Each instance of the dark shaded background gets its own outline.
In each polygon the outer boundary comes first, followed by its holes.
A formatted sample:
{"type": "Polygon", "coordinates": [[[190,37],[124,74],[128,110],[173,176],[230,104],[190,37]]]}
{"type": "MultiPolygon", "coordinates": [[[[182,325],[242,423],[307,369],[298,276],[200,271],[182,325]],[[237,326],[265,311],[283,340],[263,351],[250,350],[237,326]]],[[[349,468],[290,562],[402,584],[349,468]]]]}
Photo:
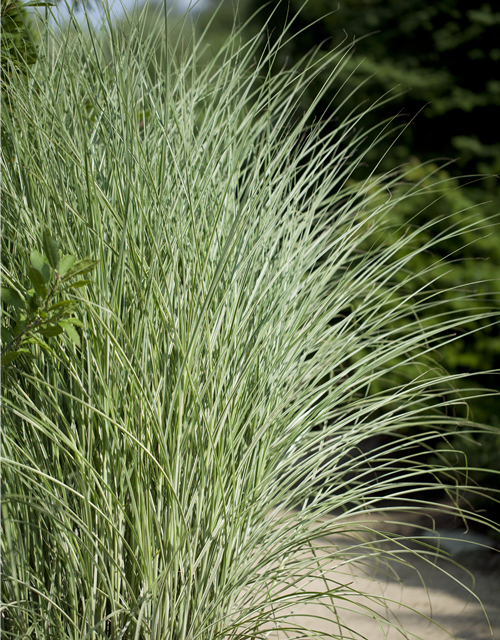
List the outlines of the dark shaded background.
{"type": "MultiPolygon", "coordinates": [[[[360,170],[357,177],[362,180],[385,153],[377,171],[384,172],[405,164],[415,167],[412,178],[434,187],[434,192],[408,200],[395,212],[394,226],[420,225],[436,219],[435,233],[444,232],[451,223],[465,223],[472,217],[483,225],[482,231],[464,232],[457,238],[443,242],[433,254],[422,254],[413,265],[415,272],[441,260],[444,274],[438,285],[443,288],[455,287],[455,293],[442,295],[442,310],[450,315],[488,310],[500,311],[500,181],[500,4],[465,0],[348,0],[338,3],[321,0],[309,0],[304,7],[302,0],[241,0],[238,15],[241,24],[250,19],[246,32],[253,36],[266,22],[271,46],[285,27],[293,38],[276,59],[273,72],[292,67],[314,48],[324,53],[354,42],[352,55],[340,73],[333,89],[316,107],[313,119],[325,119],[349,93],[356,91],[345,107],[345,115],[356,103],[373,104],[385,94],[393,98],[364,117],[364,128],[369,129],[394,116],[393,127],[400,127],[382,146],[378,145],[368,154],[364,172],[360,170]],[[463,294],[472,294],[476,297],[466,301],[463,294]],[[435,161],[423,168],[418,163],[435,161]]],[[[449,373],[474,373],[463,385],[500,390],[500,377],[487,371],[500,370],[500,334],[497,320],[471,321],[466,328],[474,332],[441,349],[436,358],[449,373]]],[[[472,480],[493,490],[500,490],[500,446],[500,398],[493,397],[469,401],[470,416],[494,428],[491,435],[465,441],[455,438],[454,443],[467,457],[472,480]]],[[[234,7],[228,0],[217,17],[211,32],[215,41],[233,26],[234,7]]],[[[500,509],[492,502],[481,504],[476,501],[476,508],[487,507],[489,515],[500,522],[500,509]]],[[[313,83],[302,105],[306,109],[326,75],[313,83]]],[[[422,243],[429,236],[421,234],[422,243]]]]}

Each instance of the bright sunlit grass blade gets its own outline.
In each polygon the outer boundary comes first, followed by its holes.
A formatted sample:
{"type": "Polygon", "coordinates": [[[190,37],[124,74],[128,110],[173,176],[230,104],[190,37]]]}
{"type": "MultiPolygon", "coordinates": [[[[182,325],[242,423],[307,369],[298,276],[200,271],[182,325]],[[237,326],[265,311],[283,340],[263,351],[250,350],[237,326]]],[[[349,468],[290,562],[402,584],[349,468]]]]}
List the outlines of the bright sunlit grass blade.
{"type": "MultiPolygon", "coordinates": [[[[429,509],[438,482],[459,496],[467,469],[449,468],[446,451],[432,468],[427,459],[442,434],[481,428],[465,419],[464,400],[437,361],[437,352],[473,315],[440,316],[440,264],[421,274],[409,267],[419,252],[432,250],[444,237],[435,236],[416,249],[419,229],[391,229],[391,215],[402,199],[390,195],[402,174],[353,181],[373,132],[362,132],[362,113],[355,109],[333,129],[309,121],[312,108],[300,118],[291,119],[311,81],[327,68],[332,72],[316,100],[334,83],[349,47],[271,78],[268,66],[276,50],[259,57],[258,41],[245,42],[237,30],[220,51],[211,56],[187,26],[179,33],[178,19],[168,15],[147,35],[144,13],[124,30],[85,34],[79,31],[53,33],[29,83],[18,86],[14,107],[2,111],[2,276],[9,284],[22,276],[30,250],[38,248],[45,223],[67,252],[98,259],[93,283],[74,291],[85,323],[81,349],[62,336],[52,355],[33,346],[36,357],[4,371],[2,429],[2,621],[5,638],[205,640],[218,638],[313,637],[314,633],[290,621],[289,612],[320,601],[339,630],[329,638],[360,637],[343,623],[343,611],[354,607],[359,595],[344,578],[351,566],[407,558],[406,540],[397,538],[390,550],[370,527],[369,514],[389,504],[394,511],[429,509]],[[341,548],[326,540],[341,534],[348,540],[341,548]],[[416,294],[408,293],[411,281],[423,282],[416,294]],[[324,591],[307,584],[322,577],[324,591]],[[433,322],[418,317],[434,309],[433,322]],[[369,438],[376,443],[368,452],[363,447],[369,438]]],[[[460,233],[450,219],[449,238],[460,233]]],[[[487,309],[476,317],[494,321],[487,309]]],[[[405,198],[419,193],[418,184],[405,198]]]]}

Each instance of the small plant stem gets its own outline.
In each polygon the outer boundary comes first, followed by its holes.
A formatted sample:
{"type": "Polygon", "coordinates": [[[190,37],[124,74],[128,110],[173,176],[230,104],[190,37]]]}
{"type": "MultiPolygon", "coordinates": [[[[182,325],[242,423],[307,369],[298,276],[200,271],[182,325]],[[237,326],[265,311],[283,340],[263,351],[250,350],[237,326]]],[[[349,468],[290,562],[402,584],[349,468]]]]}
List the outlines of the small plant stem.
{"type": "Polygon", "coordinates": [[[10,350],[16,350],[19,346],[22,340],[23,336],[33,329],[35,327],[42,323],[44,321],[39,317],[37,317],[34,322],[29,325],[17,336],[2,350],[0,355],[4,356],[3,355],[10,350]]]}
{"type": "Polygon", "coordinates": [[[45,300],[44,304],[42,308],[42,311],[46,311],[48,305],[52,298],[59,283],[60,277],[59,273],[58,275],[57,273],[54,283],[45,300]]]}
{"type": "Polygon", "coordinates": [[[11,9],[16,8],[16,3],[14,2],[9,3],[11,4],[6,5],[4,9],[1,14],[2,19],[11,9]]]}
{"type": "MultiPolygon", "coordinates": [[[[31,323],[2,350],[0,354],[2,356],[10,350],[16,350],[20,345],[24,336],[38,326],[46,321],[39,316],[31,323]]],[[[50,302],[54,295],[60,280],[60,275],[57,274],[53,285],[46,297],[43,305],[40,311],[45,312],[50,302]]]]}

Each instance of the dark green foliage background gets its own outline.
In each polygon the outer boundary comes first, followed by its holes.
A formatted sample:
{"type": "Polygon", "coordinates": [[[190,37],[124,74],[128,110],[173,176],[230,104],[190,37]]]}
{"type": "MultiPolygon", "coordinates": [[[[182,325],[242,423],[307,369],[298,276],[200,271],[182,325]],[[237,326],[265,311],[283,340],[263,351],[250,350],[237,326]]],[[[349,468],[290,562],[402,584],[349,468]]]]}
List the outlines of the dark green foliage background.
{"type": "Polygon", "coordinates": [[[35,35],[30,26],[29,16],[26,7],[26,3],[21,3],[14,0],[1,0],[1,75],[2,95],[3,99],[8,101],[8,88],[11,83],[25,77],[27,68],[35,63],[37,59],[37,52],[35,35]]]}
{"type": "MultiPolygon", "coordinates": [[[[375,0],[350,0],[340,3],[336,10],[324,17],[333,8],[332,3],[321,0],[312,0],[299,12],[302,1],[293,0],[289,3],[273,0],[267,4],[260,0],[249,0],[247,14],[259,10],[255,22],[263,22],[272,12],[270,38],[282,28],[288,16],[296,18],[289,30],[296,35],[287,52],[290,62],[294,62],[316,45],[328,51],[343,42],[357,41],[353,55],[343,72],[347,91],[357,87],[357,100],[373,101],[388,91],[398,96],[381,110],[388,118],[400,110],[412,118],[423,109],[422,115],[407,129],[389,155],[388,162],[406,158],[410,152],[425,161],[440,156],[457,158],[457,173],[500,173],[500,128],[498,124],[498,108],[500,104],[500,81],[498,74],[500,55],[500,11],[495,12],[493,3],[479,4],[470,0],[443,0],[431,3],[427,0],[394,0],[382,3],[375,0]],[[362,63],[354,76],[348,75],[362,63]],[[360,86],[361,81],[368,78],[368,82],[360,86]]],[[[492,193],[497,187],[491,179],[487,186],[492,193]]],[[[284,53],[277,66],[284,61],[284,53]]]]}
{"type": "MultiPolygon", "coordinates": [[[[443,314],[461,307],[465,309],[487,307],[500,310],[500,197],[500,128],[498,117],[500,102],[500,9],[491,2],[480,4],[471,0],[388,0],[345,0],[337,5],[326,0],[309,0],[305,6],[302,0],[245,0],[240,5],[240,20],[250,20],[249,35],[269,19],[269,44],[287,24],[292,41],[276,60],[272,72],[299,63],[306,54],[316,48],[318,53],[354,43],[351,53],[341,72],[337,86],[344,85],[339,93],[325,96],[315,109],[315,119],[324,119],[354,90],[356,95],[346,102],[346,110],[361,102],[373,104],[383,96],[391,98],[365,117],[365,127],[369,129],[395,117],[391,127],[400,127],[385,143],[386,153],[377,171],[389,171],[403,164],[435,161],[422,168],[416,168],[410,178],[416,182],[435,183],[435,195],[427,194],[404,201],[395,214],[394,228],[401,230],[435,220],[435,233],[445,233],[448,225],[454,223],[466,225],[470,218],[482,220],[483,232],[465,232],[458,238],[441,244],[442,253],[420,256],[419,268],[436,266],[433,273],[442,275],[438,286],[453,287],[457,289],[443,298],[443,314]],[[474,301],[464,301],[460,292],[475,293],[474,301]]],[[[500,390],[499,375],[486,372],[500,368],[500,335],[498,323],[471,323],[468,329],[474,332],[437,353],[441,365],[454,374],[475,372],[467,385],[500,390]]],[[[491,435],[476,443],[460,444],[472,467],[499,472],[500,435],[491,435]]],[[[468,405],[475,420],[500,428],[500,399],[493,396],[468,405]]],[[[500,477],[479,472],[472,472],[472,480],[500,489],[500,477]]],[[[380,158],[382,146],[378,145],[368,162],[365,173],[360,172],[359,179],[364,179],[380,158]]],[[[311,103],[316,89],[312,86],[308,96],[304,96],[304,109],[311,103]]],[[[392,195],[396,196],[410,186],[402,184],[392,195]]]]}

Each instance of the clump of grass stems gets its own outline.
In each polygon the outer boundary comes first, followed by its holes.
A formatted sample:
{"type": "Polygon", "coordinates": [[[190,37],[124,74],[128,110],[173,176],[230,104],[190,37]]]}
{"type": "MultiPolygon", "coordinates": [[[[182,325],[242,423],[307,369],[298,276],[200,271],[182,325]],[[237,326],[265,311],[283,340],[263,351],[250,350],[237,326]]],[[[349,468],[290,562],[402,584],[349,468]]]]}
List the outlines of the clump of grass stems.
{"type": "MultiPolygon", "coordinates": [[[[324,123],[310,123],[310,111],[291,121],[304,91],[325,68],[332,71],[317,99],[333,84],[350,47],[322,56],[313,53],[302,65],[271,78],[267,69],[286,37],[260,58],[257,38],[245,43],[236,30],[217,54],[207,58],[204,37],[186,46],[168,37],[169,16],[146,40],[140,18],[124,37],[110,26],[106,33],[58,32],[41,41],[42,52],[27,82],[20,82],[2,114],[2,286],[21,278],[31,249],[39,248],[44,224],[69,252],[98,259],[93,283],[76,291],[83,328],[81,348],[59,336],[52,355],[33,346],[34,359],[16,362],[4,373],[2,416],[2,621],[4,638],[205,640],[219,638],[310,637],[313,632],[287,618],[289,611],[320,600],[339,629],[328,638],[363,637],[342,625],[342,610],[355,606],[356,589],[331,578],[331,562],[344,566],[374,558],[403,558],[408,551],[404,537],[389,551],[355,517],[393,503],[393,509],[429,509],[438,483],[458,497],[465,481],[445,460],[431,468],[423,454],[441,434],[478,428],[462,416],[464,401],[436,360],[436,352],[469,317],[465,314],[440,321],[438,286],[430,270],[418,294],[405,294],[405,285],[424,274],[404,270],[419,251],[430,251],[440,236],[415,249],[416,230],[391,235],[390,214],[400,202],[389,193],[405,172],[352,183],[351,178],[364,157],[363,111],[355,108],[327,134],[324,123]],[[352,541],[341,548],[320,541],[340,532],[352,541]],[[325,592],[310,590],[303,578],[324,577],[325,592]],[[435,323],[420,323],[419,312],[436,308],[435,323]],[[365,454],[360,448],[368,438],[387,438],[365,454]],[[380,379],[394,380],[373,394],[369,388],[380,379]]],[[[422,188],[417,183],[401,197],[410,198],[422,188]]],[[[384,123],[375,137],[380,142],[391,123],[384,123]]],[[[447,238],[459,233],[451,222],[447,238]]]]}

